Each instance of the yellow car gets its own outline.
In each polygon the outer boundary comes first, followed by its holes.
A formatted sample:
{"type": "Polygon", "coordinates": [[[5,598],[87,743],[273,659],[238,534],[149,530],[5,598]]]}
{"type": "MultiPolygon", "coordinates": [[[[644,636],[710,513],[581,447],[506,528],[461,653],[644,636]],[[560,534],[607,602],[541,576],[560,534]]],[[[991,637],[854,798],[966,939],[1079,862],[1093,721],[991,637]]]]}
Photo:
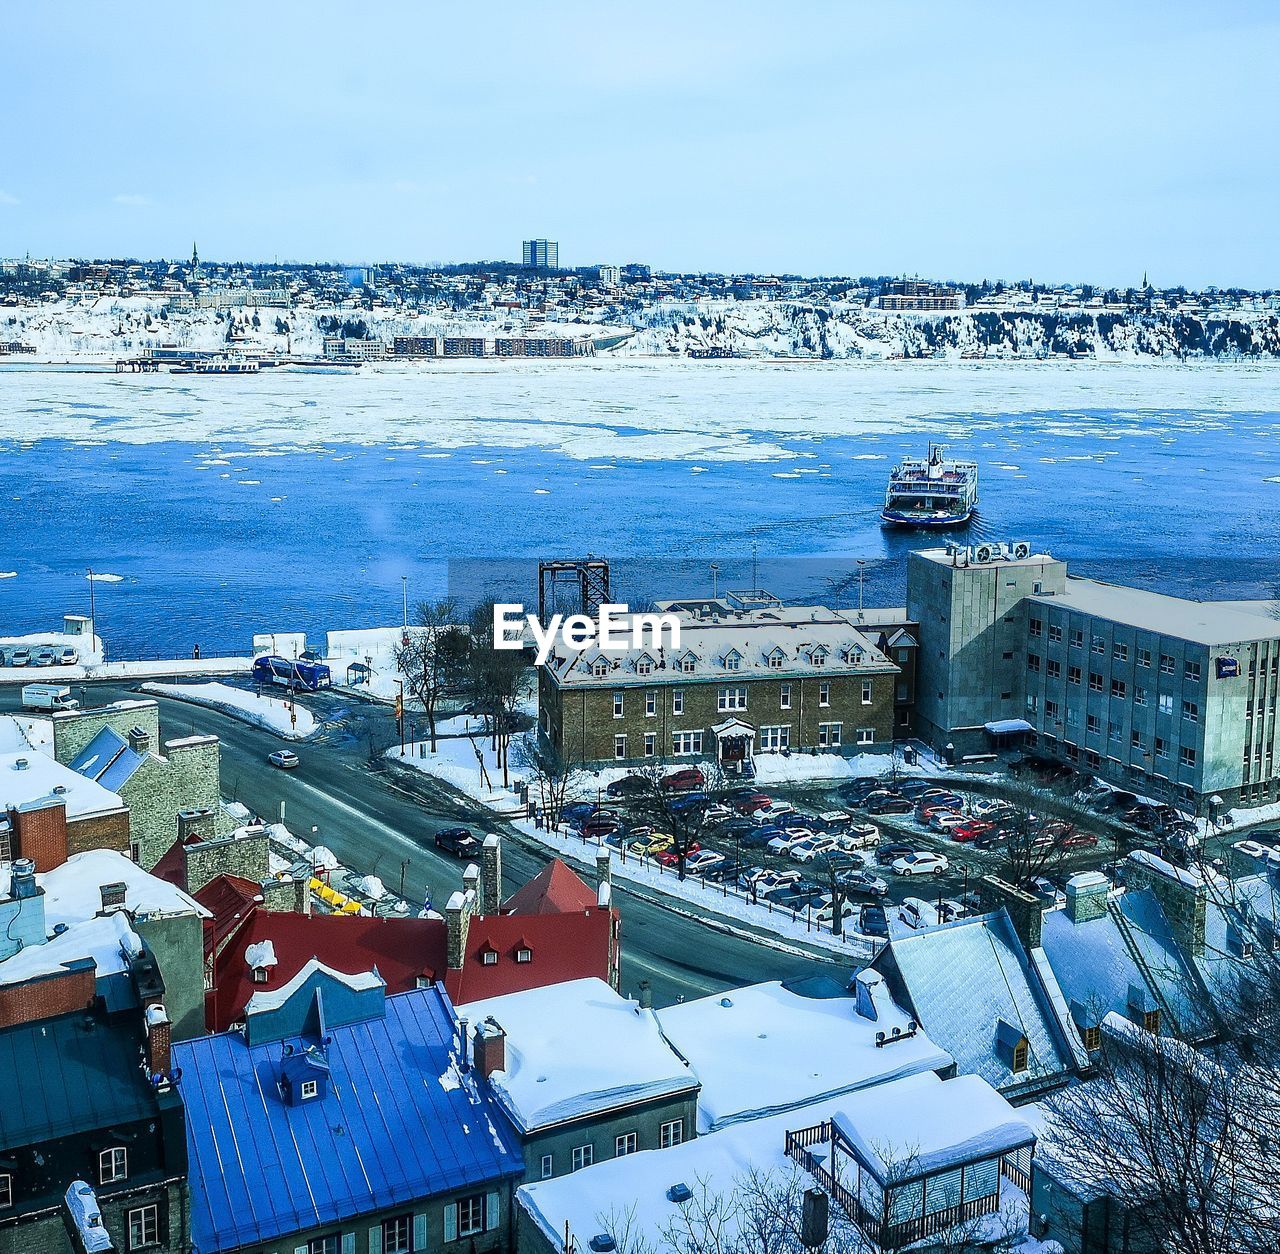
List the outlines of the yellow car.
{"type": "Polygon", "coordinates": [[[631,843],[629,847],[631,852],[641,855],[652,856],[671,848],[674,842],[670,835],[660,832],[654,832],[631,843]]]}

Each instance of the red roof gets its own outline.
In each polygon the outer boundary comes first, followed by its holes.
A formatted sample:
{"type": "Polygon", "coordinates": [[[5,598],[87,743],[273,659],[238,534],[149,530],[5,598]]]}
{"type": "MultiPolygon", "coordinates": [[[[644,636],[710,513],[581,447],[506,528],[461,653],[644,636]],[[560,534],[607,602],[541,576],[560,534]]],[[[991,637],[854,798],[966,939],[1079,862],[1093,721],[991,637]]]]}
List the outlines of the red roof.
{"type": "MultiPolygon", "coordinates": [[[[186,864],[182,842],[175,841],[150,871],[151,874],[182,889],[186,890],[186,864]]],[[[188,839],[187,844],[198,844],[201,838],[193,836],[188,839]]]]}
{"type": "Polygon", "coordinates": [[[578,875],[559,859],[553,859],[546,867],[503,903],[502,914],[536,915],[578,912],[596,907],[597,895],[578,875]]]}
{"type": "Polygon", "coordinates": [[[191,896],[212,913],[212,920],[206,920],[206,953],[214,945],[219,945],[256,911],[255,899],[261,896],[261,886],[253,880],[229,874],[223,874],[216,877],[191,896]]]}

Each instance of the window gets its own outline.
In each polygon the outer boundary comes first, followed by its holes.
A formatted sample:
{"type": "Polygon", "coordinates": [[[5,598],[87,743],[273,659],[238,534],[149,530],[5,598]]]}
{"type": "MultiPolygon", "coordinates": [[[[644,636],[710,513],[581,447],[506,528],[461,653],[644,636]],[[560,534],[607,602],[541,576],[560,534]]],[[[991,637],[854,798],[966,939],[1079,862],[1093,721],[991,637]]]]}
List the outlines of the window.
{"type": "Polygon", "coordinates": [[[1094,672],[1090,672],[1088,686],[1090,691],[1103,692],[1103,677],[1100,673],[1094,672]]]}
{"type": "Polygon", "coordinates": [[[128,1250],[140,1249],[159,1244],[159,1213],[157,1203],[131,1209],[127,1212],[128,1250]]]}
{"type": "Polygon", "coordinates": [[[1103,637],[1094,635],[1091,639],[1091,650],[1094,654],[1105,655],[1106,649],[1106,643],[1103,637]]]}
{"type": "Polygon", "coordinates": [[[338,1254],[340,1241],[339,1234],[331,1234],[326,1236],[312,1239],[307,1246],[308,1254],[338,1254]]]}
{"type": "Polygon", "coordinates": [[[1063,636],[1062,626],[1055,624],[1048,625],[1048,638],[1051,643],[1061,643],[1063,636]]]}
{"type": "Polygon", "coordinates": [[[622,760],[626,758],[627,754],[627,737],[624,733],[614,736],[614,755],[616,760],[622,760]]]}
{"type": "Polygon", "coordinates": [[[856,743],[859,745],[872,745],[875,741],[875,732],[874,728],[858,728],[856,735],[856,743]]]}
{"type": "MultiPolygon", "coordinates": [[[[450,1208],[456,1213],[456,1238],[462,1238],[479,1234],[486,1230],[486,1201],[484,1195],[477,1194],[461,1199],[450,1208]]],[[[446,1223],[446,1239],[449,1239],[449,1225],[446,1223]]],[[[493,1218],[496,1225],[496,1213],[493,1218]]]]}
{"type": "Polygon", "coordinates": [[[825,681],[819,684],[819,707],[829,707],[830,703],[830,683],[825,681]]]}
{"type": "Polygon", "coordinates": [[[672,694],[672,711],[673,715],[682,715],[684,712],[684,690],[674,690],[672,694]]]}
{"type": "Polygon", "coordinates": [[[1100,733],[1101,727],[1100,716],[1093,714],[1088,714],[1086,718],[1086,728],[1089,733],[1100,733]]]}
{"type": "Polygon", "coordinates": [[[650,732],[644,733],[644,756],[648,758],[656,756],[656,749],[657,737],[656,733],[650,732]]]}
{"type": "Polygon", "coordinates": [[[382,1254],[411,1254],[411,1216],[403,1215],[384,1221],[382,1227],[382,1254]]]}
{"type": "Polygon", "coordinates": [[[609,664],[602,658],[595,660],[592,666],[592,673],[595,678],[602,678],[606,674],[609,668],[609,664]]]}
{"type": "Polygon", "coordinates": [[[1186,661],[1184,667],[1184,679],[1192,681],[1199,681],[1201,677],[1201,664],[1197,661],[1186,661]]]}
{"type": "Polygon", "coordinates": [[[9,1173],[0,1173],[0,1209],[10,1208],[13,1204],[13,1196],[12,1175],[9,1173]]]}
{"type": "Polygon", "coordinates": [[[300,1096],[303,1101],[314,1098],[318,1095],[318,1081],[310,1080],[302,1082],[300,1090],[300,1096]]]}
{"type": "Polygon", "coordinates": [[[1038,654],[1028,653],[1027,658],[1027,669],[1032,672],[1038,673],[1041,668],[1041,660],[1038,654]]]}
{"type": "Polygon", "coordinates": [[[1168,747],[1166,739],[1158,736],[1154,739],[1154,750],[1156,758],[1166,758],[1168,755],[1168,747]]]}
{"type": "Polygon", "coordinates": [[[679,1145],[683,1142],[683,1118],[662,1123],[660,1129],[660,1148],[666,1149],[679,1145]]]}
{"type": "Polygon", "coordinates": [[[636,1152],[638,1147],[638,1135],[634,1131],[619,1135],[615,1139],[615,1157],[622,1157],[636,1152]]]}
{"type": "Polygon", "coordinates": [[[656,717],[657,695],[656,690],[647,690],[645,696],[645,717],[656,717]]]}
{"type": "Polygon", "coordinates": [[[1067,676],[1068,682],[1077,685],[1081,684],[1082,672],[1079,666],[1072,665],[1068,667],[1067,676]]]}
{"type": "MultiPolygon", "coordinates": [[[[1013,650],[1007,650],[1002,652],[1002,659],[1008,661],[1013,659],[1014,655],[1013,650]]],[[[945,656],[944,654],[940,653],[940,656],[945,656]]]]}
{"type": "Polygon", "coordinates": [[[1159,669],[1161,673],[1168,674],[1175,674],[1175,661],[1174,656],[1162,653],[1160,656],[1160,662],[1159,669]]]}
{"type": "Polygon", "coordinates": [[[616,690],[613,694],[613,718],[621,718],[624,716],[624,693],[616,690]]]}
{"type": "Polygon", "coordinates": [[[696,666],[696,658],[691,654],[687,654],[680,659],[679,668],[682,673],[693,673],[696,666]]]}
{"type": "Polygon", "coordinates": [[[741,657],[737,652],[732,652],[725,657],[724,662],[725,669],[731,671],[739,671],[741,662],[741,657]]]}
{"type": "Polygon", "coordinates": [[[572,1149],[572,1171],[577,1171],[592,1164],[594,1159],[594,1150],[593,1145],[588,1144],[572,1149]]]}
{"type": "Polygon", "coordinates": [[[481,957],[482,965],[497,965],[499,954],[494,949],[486,949],[481,952],[481,957]]]}
{"type": "Polygon", "coordinates": [[[784,661],[784,656],[780,649],[769,654],[768,659],[768,666],[772,669],[782,669],[784,661]]]}
{"type": "Polygon", "coordinates": [[[1068,707],[1065,714],[1065,724],[1069,727],[1078,727],[1079,723],[1079,713],[1078,709],[1072,707],[1068,707]]]}
{"type": "Polygon", "coordinates": [[[1197,754],[1195,748],[1188,746],[1183,746],[1180,750],[1180,761],[1183,766],[1194,767],[1197,761],[1197,754]]]}
{"type": "Polygon", "coordinates": [[[791,708],[791,683],[784,683],[780,685],[780,709],[786,710],[791,708]]]}
{"type": "Polygon", "coordinates": [[[541,1178],[545,1180],[551,1178],[554,1173],[554,1164],[553,1155],[548,1154],[541,1157],[541,1178]]]}
{"type": "Polygon", "coordinates": [[[1013,1049],[1011,1071],[1016,1074],[1027,1071],[1029,1049],[1027,1039],[1021,1038],[1013,1049]]]}
{"type": "Polygon", "coordinates": [[[636,663],[637,674],[643,676],[647,676],[652,673],[653,666],[652,661],[646,658],[643,658],[636,663]]]}
{"type": "Polygon", "coordinates": [[[1112,655],[1114,660],[1124,662],[1128,661],[1128,648],[1127,644],[1120,642],[1113,643],[1112,655]]]}
{"type": "Polygon", "coordinates": [[[1119,699],[1124,699],[1127,694],[1127,688],[1126,683],[1122,680],[1113,678],[1111,684],[1111,697],[1119,699]]]}
{"type": "Polygon", "coordinates": [[[870,706],[873,702],[873,681],[870,679],[864,679],[862,683],[862,691],[861,704],[870,706]]]}
{"type": "Polygon", "coordinates": [[[515,957],[517,963],[525,964],[531,962],[532,956],[532,952],[529,947],[526,946],[517,948],[515,957]]]}
{"type": "Polygon", "coordinates": [[[718,711],[739,711],[747,709],[747,688],[743,686],[722,688],[718,690],[718,711]]]}
{"type": "Polygon", "coordinates": [[[819,723],[818,728],[818,741],[819,747],[837,747],[841,746],[842,723],[837,722],[819,723]]]}
{"type": "Polygon", "coordinates": [[[99,1183],[104,1185],[127,1179],[127,1150],[123,1147],[114,1147],[101,1152],[99,1156],[99,1183]]]}
{"type": "Polygon", "coordinates": [[[1152,659],[1151,650],[1144,648],[1138,648],[1136,651],[1136,659],[1138,667],[1150,668],[1152,659]]]}
{"type": "Polygon", "coordinates": [[[1133,698],[1135,707],[1147,707],[1147,692],[1145,688],[1140,686],[1135,685],[1133,698]]]}
{"type": "Polygon", "coordinates": [[[1048,659],[1046,662],[1046,670],[1047,674],[1050,679],[1061,679],[1061,663],[1055,659],[1048,659]]]}
{"type": "Polygon", "coordinates": [[[699,755],[702,751],[702,731],[678,732],[673,735],[673,753],[678,756],[699,755]]]}
{"type": "Polygon", "coordinates": [[[1185,699],[1182,703],[1182,716],[1184,720],[1194,723],[1199,722],[1199,709],[1197,703],[1185,699]]]}
{"type": "Polygon", "coordinates": [[[1080,1029],[1082,1043],[1087,1051],[1096,1052],[1101,1048],[1101,1029],[1097,1026],[1080,1029]]]}
{"type": "Polygon", "coordinates": [[[1131,732],[1131,747],[1140,750],[1144,748],[1144,743],[1142,733],[1136,729],[1131,732]]]}
{"type": "Polygon", "coordinates": [[[1046,699],[1045,706],[1045,714],[1047,719],[1057,720],[1060,718],[1061,708],[1057,701],[1046,699]]]}
{"type": "Polygon", "coordinates": [[[269,969],[265,967],[254,967],[252,974],[252,979],[254,983],[264,983],[268,982],[269,976],[269,969]]]}
{"type": "Polygon", "coordinates": [[[790,727],[781,725],[775,726],[764,726],[760,728],[760,750],[766,752],[775,752],[789,748],[790,727]]]}
{"type": "Polygon", "coordinates": [[[810,660],[813,666],[818,667],[824,667],[827,659],[826,652],[822,650],[816,649],[810,653],[810,660]]]}
{"type": "Polygon", "coordinates": [[[1029,618],[1029,635],[1034,638],[1038,638],[1042,635],[1043,627],[1042,619],[1036,617],[1029,618]]]}
{"type": "Polygon", "coordinates": [[[1158,697],[1158,709],[1160,714],[1171,715],[1173,712],[1173,698],[1171,694],[1160,694],[1158,697]]]}
{"type": "Polygon", "coordinates": [[[1084,639],[1082,630],[1077,629],[1072,631],[1070,643],[1071,647],[1082,648],[1084,639]]]}
{"type": "Polygon", "coordinates": [[[1143,1025],[1144,1029],[1153,1034],[1159,1034],[1160,1028],[1161,1013],[1158,1008],[1144,1012],[1143,1017],[1143,1025]]]}

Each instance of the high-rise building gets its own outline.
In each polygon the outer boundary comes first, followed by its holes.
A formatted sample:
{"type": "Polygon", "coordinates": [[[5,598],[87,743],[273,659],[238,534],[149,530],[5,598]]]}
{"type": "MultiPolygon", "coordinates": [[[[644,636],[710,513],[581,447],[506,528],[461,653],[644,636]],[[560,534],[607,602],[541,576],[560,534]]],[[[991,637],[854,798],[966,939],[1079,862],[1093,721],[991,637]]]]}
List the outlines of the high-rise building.
{"type": "Polygon", "coordinates": [[[522,264],[527,268],[558,269],[558,241],[543,239],[533,239],[523,241],[522,264]]]}

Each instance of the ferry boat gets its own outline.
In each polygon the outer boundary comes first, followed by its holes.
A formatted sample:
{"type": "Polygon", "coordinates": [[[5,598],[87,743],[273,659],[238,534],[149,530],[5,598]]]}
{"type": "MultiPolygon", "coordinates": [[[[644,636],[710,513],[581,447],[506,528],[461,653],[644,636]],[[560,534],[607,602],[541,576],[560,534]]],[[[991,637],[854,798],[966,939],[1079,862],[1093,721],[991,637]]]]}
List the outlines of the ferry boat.
{"type": "Polygon", "coordinates": [[[255,374],[259,372],[260,364],[258,360],[239,357],[217,357],[204,360],[197,360],[172,368],[171,373],[181,374],[230,375],[255,374]]]}
{"type": "Polygon", "coordinates": [[[949,460],[946,456],[946,446],[930,444],[926,458],[906,457],[891,472],[881,517],[884,524],[928,529],[958,527],[968,523],[974,514],[978,498],[978,465],[974,462],[949,460]]]}

